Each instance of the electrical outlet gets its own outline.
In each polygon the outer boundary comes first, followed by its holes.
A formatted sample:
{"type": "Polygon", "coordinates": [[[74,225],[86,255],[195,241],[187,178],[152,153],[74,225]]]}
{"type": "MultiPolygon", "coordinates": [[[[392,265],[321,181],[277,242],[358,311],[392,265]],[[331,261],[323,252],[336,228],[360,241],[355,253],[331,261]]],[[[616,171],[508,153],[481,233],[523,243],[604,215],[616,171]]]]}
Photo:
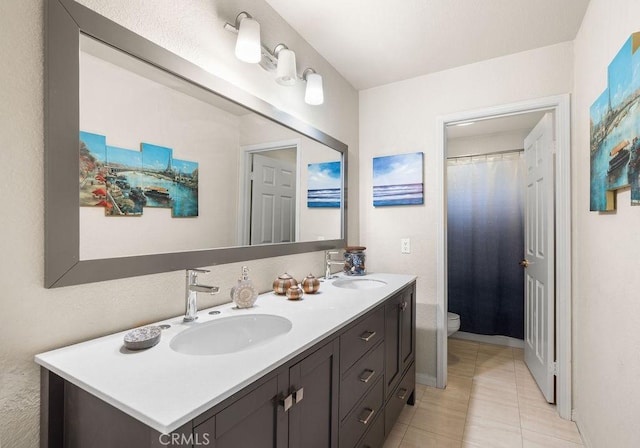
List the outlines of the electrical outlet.
{"type": "Polygon", "coordinates": [[[408,254],[411,252],[410,243],[410,239],[408,238],[402,238],[401,241],[401,253],[404,254],[408,254]]]}

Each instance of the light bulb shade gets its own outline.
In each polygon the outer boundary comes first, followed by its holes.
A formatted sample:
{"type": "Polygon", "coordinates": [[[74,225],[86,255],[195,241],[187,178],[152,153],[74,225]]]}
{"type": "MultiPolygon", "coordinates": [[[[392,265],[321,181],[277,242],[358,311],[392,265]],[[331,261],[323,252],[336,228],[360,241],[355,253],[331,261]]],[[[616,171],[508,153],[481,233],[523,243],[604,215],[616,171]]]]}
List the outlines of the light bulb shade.
{"type": "Polygon", "coordinates": [[[235,55],[239,60],[250,63],[259,63],[262,57],[261,52],[260,28],[260,24],[255,20],[246,17],[241,20],[238,33],[235,50],[235,55]]]}
{"type": "Polygon", "coordinates": [[[279,50],[278,55],[276,82],[281,85],[290,86],[296,84],[297,77],[295,53],[287,48],[279,50]]]}
{"type": "Polygon", "coordinates": [[[322,77],[319,73],[310,73],[306,75],[306,79],[307,83],[305,93],[305,102],[310,105],[318,105],[323,104],[324,100],[322,77]]]}

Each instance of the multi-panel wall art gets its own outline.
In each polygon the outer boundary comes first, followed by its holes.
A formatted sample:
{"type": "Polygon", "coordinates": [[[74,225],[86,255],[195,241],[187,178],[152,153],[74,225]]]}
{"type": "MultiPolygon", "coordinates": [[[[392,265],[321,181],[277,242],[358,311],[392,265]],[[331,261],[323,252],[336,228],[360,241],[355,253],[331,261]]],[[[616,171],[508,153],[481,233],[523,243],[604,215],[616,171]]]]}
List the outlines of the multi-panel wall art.
{"type": "Polygon", "coordinates": [[[106,145],[106,136],[80,131],[80,170],[79,175],[80,197],[80,206],[93,206],[104,207],[106,216],[141,216],[145,207],[171,208],[173,217],[198,217],[198,163],[173,158],[173,149],[146,143],[141,143],[141,151],[115,147],[106,145]]]}
{"type": "Polygon", "coordinates": [[[631,205],[640,205],[640,185],[639,181],[640,165],[640,110],[639,106],[640,89],[640,31],[630,36],[608,67],[608,85],[606,89],[592,105],[590,109],[590,127],[591,131],[590,148],[591,171],[590,176],[590,211],[607,211],[615,209],[615,191],[620,188],[630,186],[631,190],[631,205]]]}

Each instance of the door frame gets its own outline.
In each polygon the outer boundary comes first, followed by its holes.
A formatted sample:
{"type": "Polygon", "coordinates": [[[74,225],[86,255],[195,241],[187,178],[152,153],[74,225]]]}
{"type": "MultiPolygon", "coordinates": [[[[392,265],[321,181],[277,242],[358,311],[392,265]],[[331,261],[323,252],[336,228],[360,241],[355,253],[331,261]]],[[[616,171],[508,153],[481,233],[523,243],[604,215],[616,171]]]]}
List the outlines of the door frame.
{"type": "Polygon", "coordinates": [[[250,224],[251,187],[250,183],[252,178],[247,174],[251,172],[251,156],[255,153],[266,152],[280,149],[296,147],[296,209],[295,240],[299,241],[299,221],[300,205],[299,207],[301,157],[300,158],[301,144],[301,139],[289,139],[266,143],[246,145],[241,146],[241,159],[238,165],[238,214],[236,234],[236,244],[241,246],[250,245],[250,239],[249,241],[251,222],[250,224]]]}
{"type": "Polygon", "coordinates": [[[443,389],[447,382],[447,311],[448,307],[447,288],[447,230],[446,135],[446,125],[545,110],[554,111],[555,143],[555,223],[556,231],[555,270],[556,292],[555,308],[556,314],[556,399],[558,415],[565,419],[572,419],[572,376],[571,299],[572,295],[571,274],[571,172],[570,145],[570,94],[564,94],[474,110],[466,111],[436,117],[436,144],[434,158],[437,186],[443,194],[436,195],[437,235],[437,306],[436,310],[437,340],[437,361],[436,386],[443,389]]]}

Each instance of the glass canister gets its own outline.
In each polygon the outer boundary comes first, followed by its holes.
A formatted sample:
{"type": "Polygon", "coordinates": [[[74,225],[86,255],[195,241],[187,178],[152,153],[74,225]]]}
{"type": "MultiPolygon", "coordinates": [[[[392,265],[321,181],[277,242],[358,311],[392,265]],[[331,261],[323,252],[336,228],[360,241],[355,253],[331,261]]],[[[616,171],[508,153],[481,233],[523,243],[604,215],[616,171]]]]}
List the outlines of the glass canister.
{"type": "Polygon", "coordinates": [[[366,247],[360,246],[349,246],[345,248],[344,257],[345,262],[344,265],[344,270],[345,274],[358,276],[359,275],[366,275],[366,266],[365,261],[366,257],[365,252],[366,247]]]}

